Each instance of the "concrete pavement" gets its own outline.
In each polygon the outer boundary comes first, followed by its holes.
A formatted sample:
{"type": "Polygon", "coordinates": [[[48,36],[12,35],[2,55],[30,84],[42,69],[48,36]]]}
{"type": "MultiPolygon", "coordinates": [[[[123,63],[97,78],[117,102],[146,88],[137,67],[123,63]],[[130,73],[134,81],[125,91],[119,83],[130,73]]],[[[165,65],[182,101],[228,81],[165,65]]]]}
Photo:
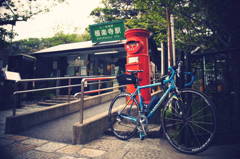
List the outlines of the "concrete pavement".
{"type": "Polygon", "coordinates": [[[0,147],[1,159],[88,159],[92,158],[101,159],[164,159],[240,159],[240,144],[229,145],[214,145],[204,152],[196,155],[188,155],[177,152],[170,146],[164,138],[159,138],[159,133],[158,128],[154,128],[151,132],[150,136],[144,140],[140,140],[139,138],[133,138],[128,141],[123,141],[118,139],[114,137],[109,134],[106,134],[100,138],[89,143],[82,145],[74,145],[33,138],[25,136],[11,135],[0,135],[0,147]]]}
{"type": "MultiPolygon", "coordinates": [[[[0,111],[0,158],[3,159],[88,159],[92,158],[101,159],[166,159],[240,159],[240,142],[235,142],[234,144],[221,142],[218,142],[218,145],[214,145],[204,152],[196,155],[188,155],[180,153],[174,150],[168,143],[165,139],[160,136],[158,129],[160,129],[156,126],[152,128],[149,137],[144,140],[140,140],[138,137],[133,138],[128,141],[122,141],[114,137],[109,133],[107,133],[103,136],[93,141],[86,144],[80,145],[74,145],[66,143],[58,142],[54,141],[50,141],[50,139],[41,139],[22,135],[10,134],[3,134],[2,128],[4,127],[4,117],[11,115],[11,111],[0,111]]],[[[33,111],[32,108],[27,110],[25,107],[25,110],[17,110],[20,111],[33,111]]],[[[220,137],[217,141],[223,141],[220,137]]],[[[35,110],[39,108],[34,107],[35,110]]]]}
{"type": "MultiPolygon", "coordinates": [[[[34,112],[40,110],[44,108],[44,107],[36,105],[37,104],[30,104],[32,105],[27,105],[24,107],[16,109],[16,113],[18,114],[22,114],[34,112]]],[[[8,109],[10,110],[1,110],[0,113],[0,135],[3,134],[4,134],[5,128],[5,122],[7,117],[12,116],[12,109],[8,109]]]]}
{"type": "MultiPolygon", "coordinates": [[[[75,113],[71,114],[54,120],[41,124],[38,125],[28,129],[28,130],[17,133],[19,135],[27,136],[35,138],[51,140],[51,141],[68,143],[70,144],[72,143],[73,133],[73,126],[78,120],[79,122],[79,115],[80,117],[79,111],[75,113]]],[[[99,114],[108,110],[110,103],[108,102],[106,103],[100,104],[94,107],[84,110],[84,120],[97,114],[99,114]]]]}

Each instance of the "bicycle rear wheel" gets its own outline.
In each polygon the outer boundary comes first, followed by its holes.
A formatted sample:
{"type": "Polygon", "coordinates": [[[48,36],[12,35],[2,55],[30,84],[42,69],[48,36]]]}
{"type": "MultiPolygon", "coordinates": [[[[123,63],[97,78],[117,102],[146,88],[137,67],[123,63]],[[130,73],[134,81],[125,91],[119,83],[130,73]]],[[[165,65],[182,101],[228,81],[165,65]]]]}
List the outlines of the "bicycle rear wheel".
{"type": "Polygon", "coordinates": [[[137,131],[137,120],[139,112],[138,109],[139,111],[138,103],[135,98],[131,99],[131,95],[128,93],[121,93],[113,99],[112,104],[111,102],[108,115],[109,119],[109,122],[111,130],[116,137],[123,140],[126,140],[132,137],[137,131]]]}
{"type": "Polygon", "coordinates": [[[192,89],[182,89],[178,95],[173,95],[169,100],[169,101],[164,108],[162,114],[162,124],[165,136],[170,144],[177,150],[184,153],[192,154],[201,152],[207,149],[213,139],[216,129],[216,118],[213,104],[207,97],[207,96],[200,92],[192,89]]]}

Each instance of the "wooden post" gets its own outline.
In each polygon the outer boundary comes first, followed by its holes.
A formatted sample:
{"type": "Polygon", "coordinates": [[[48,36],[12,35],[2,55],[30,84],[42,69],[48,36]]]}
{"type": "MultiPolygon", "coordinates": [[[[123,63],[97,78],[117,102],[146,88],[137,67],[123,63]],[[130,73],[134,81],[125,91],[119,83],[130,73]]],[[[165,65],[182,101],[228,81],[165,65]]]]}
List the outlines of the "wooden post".
{"type": "Polygon", "coordinates": [[[161,75],[162,77],[165,73],[165,55],[163,42],[161,42],[161,75]]]}
{"type": "Polygon", "coordinates": [[[175,39],[174,24],[174,17],[171,13],[170,15],[170,19],[171,33],[172,48],[173,65],[176,66],[177,65],[176,60],[176,56],[175,43],[175,39]]]}
{"type": "Polygon", "coordinates": [[[173,64],[173,58],[172,54],[173,56],[172,51],[173,53],[172,46],[172,39],[171,26],[170,13],[168,8],[166,8],[167,25],[168,37],[168,66],[172,66],[173,64]]]}
{"type": "Polygon", "coordinates": [[[203,92],[205,91],[205,77],[206,65],[205,56],[203,56],[202,59],[202,68],[203,72],[202,75],[202,79],[200,81],[200,91],[203,92]]]}

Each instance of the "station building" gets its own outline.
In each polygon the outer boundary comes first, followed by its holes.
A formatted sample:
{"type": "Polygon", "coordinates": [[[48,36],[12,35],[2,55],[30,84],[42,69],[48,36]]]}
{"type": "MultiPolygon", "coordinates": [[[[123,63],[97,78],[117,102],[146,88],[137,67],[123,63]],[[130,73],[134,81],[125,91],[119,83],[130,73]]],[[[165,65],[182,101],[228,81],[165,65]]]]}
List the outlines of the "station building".
{"type": "Polygon", "coordinates": [[[81,42],[65,44],[60,45],[41,50],[30,54],[32,56],[37,57],[36,66],[36,71],[35,78],[53,77],[74,76],[81,76],[104,75],[109,75],[107,76],[115,75],[123,71],[125,67],[125,59],[126,53],[124,49],[124,45],[125,41],[107,42],[103,43],[95,44],[90,41],[84,41],[86,42],[81,42]]]}

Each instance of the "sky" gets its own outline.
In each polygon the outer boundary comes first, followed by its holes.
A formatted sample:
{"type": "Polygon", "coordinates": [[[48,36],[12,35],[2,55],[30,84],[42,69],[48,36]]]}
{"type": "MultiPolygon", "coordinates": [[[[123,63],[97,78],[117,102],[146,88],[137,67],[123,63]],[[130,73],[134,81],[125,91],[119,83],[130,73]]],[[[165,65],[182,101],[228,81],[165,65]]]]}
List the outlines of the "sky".
{"type": "Polygon", "coordinates": [[[16,26],[14,26],[14,31],[18,34],[14,39],[14,41],[22,39],[33,38],[40,38],[49,37],[53,36],[56,32],[62,31],[65,33],[73,33],[80,34],[84,32],[85,28],[89,26],[89,24],[94,24],[93,17],[90,17],[90,12],[94,9],[100,5],[101,0],[65,0],[68,2],[59,4],[51,9],[49,12],[36,15],[30,19],[26,22],[17,22],[16,26]]]}

